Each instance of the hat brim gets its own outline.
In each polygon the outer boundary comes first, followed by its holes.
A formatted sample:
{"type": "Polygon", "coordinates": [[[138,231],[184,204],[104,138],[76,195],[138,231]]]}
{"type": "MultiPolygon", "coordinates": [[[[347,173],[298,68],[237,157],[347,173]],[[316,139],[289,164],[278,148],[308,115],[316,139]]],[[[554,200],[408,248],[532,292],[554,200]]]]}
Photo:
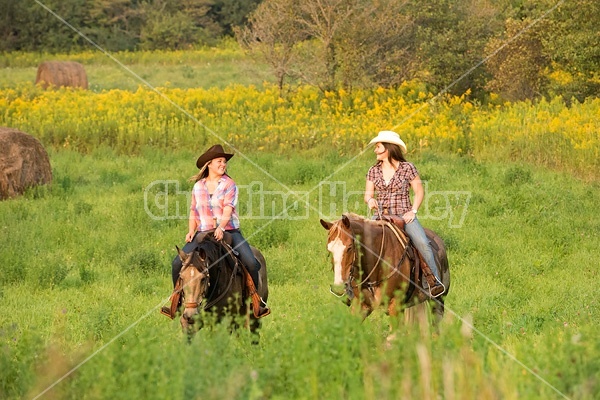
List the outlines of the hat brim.
{"type": "Polygon", "coordinates": [[[227,161],[232,158],[234,154],[221,152],[209,152],[200,156],[197,160],[196,164],[199,169],[200,169],[207,163],[212,160],[216,158],[224,157],[227,161]]]}
{"type": "Polygon", "coordinates": [[[382,143],[386,143],[395,144],[401,147],[404,153],[408,152],[407,151],[407,148],[405,143],[400,139],[396,140],[377,136],[370,141],[369,144],[382,143]]]}

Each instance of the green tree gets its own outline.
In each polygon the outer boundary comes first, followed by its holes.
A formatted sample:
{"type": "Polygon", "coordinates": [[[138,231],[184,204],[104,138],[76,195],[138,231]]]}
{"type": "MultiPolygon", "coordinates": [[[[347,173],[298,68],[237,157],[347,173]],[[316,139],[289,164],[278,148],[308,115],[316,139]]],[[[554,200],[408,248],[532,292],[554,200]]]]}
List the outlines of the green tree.
{"type": "Polygon", "coordinates": [[[446,90],[453,94],[461,94],[469,90],[477,94],[482,90],[485,84],[486,72],[483,67],[477,67],[485,57],[484,49],[487,42],[495,33],[502,30],[503,16],[489,0],[469,0],[465,1],[443,0],[412,0],[406,3],[405,12],[414,22],[416,28],[413,38],[413,45],[410,50],[418,57],[418,72],[416,77],[428,83],[436,90],[446,90]]]}
{"type": "Polygon", "coordinates": [[[541,38],[545,23],[544,21],[538,21],[535,29],[527,29],[532,25],[532,21],[528,19],[521,21],[510,19],[506,20],[506,30],[502,36],[491,39],[486,46],[486,53],[496,53],[485,65],[493,77],[487,84],[488,89],[497,92],[504,98],[510,101],[515,101],[540,97],[545,83],[543,72],[549,65],[549,59],[545,55],[541,38]]]}
{"type": "MultiPolygon", "coordinates": [[[[16,50],[33,51],[62,49],[68,51],[80,48],[84,42],[82,38],[43,7],[32,1],[15,2],[10,0],[1,0],[1,15],[5,23],[0,30],[6,40],[0,46],[7,50],[16,50]]],[[[71,0],[67,1],[49,0],[43,3],[58,15],[75,26],[82,26],[87,11],[85,0],[71,0]]]]}
{"type": "Polygon", "coordinates": [[[22,19],[20,14],[24,13],[24,10],[20,3],[15,2],[12,0],[0,0],[0,51],[9,51],[18,47],[19,37],[17,28],[13,22],[22,19]]]}
{"type": "Polygon", "coordinates": [[[204,3],[190,0],[181,2],[177,0],[155,0],[150,3],[145,3],[141,8],[144,18],[144,22],[140,32],[140,47],[147,50],[162,49],[183,49],[192,47],[197,44],[205,41],[205,29],[202,24],[204,18],[209,9],[204,3]]]}
{"type": "Polygon", "coordinates": [[[563,71],[569,74],[569,78],[564,82],[557,82],[550,89],[556,94],[561,94],[567,101],[573,97],[580,101],[590,96],[599,96],[600,90],[600,2],[593,0],[565,1],[556,11],[549,16],[549,28],[542,38],[544,44],[546,56],[552,61],[552,71],[563,71]]]}
{"type": "Polygon", "coordinates": [[[247,0],[243,1],[237,0],[211,0],[212,5],[207,15],[220,27],[224,35],[233,36],[234,34],[234,28],[241,26],[247,23],[249,15],[255,10],[262,0],[247,0]]]}
{"type": "Polygon", "coordinates": [[[199,29],[194,24],[192,18],[188,15],[180,11],[173,13],[164,13],[159,10],[150,12],[146,16],[146,21],[140,33],[140,48],[147,50],[162,49],[184,49],[192,47],[197,42],[199,29]]]}
{"type": "Polygon", "coordinates": [[[295,77],[296,73],[293,69],[298,56],[296,48],[307,38],[298,23],[298,0],[280,0],[276,1],[264,1],[254,12],[250,14],[247,26],[234,28],[235,34],[239,42],[253,54],[257,55],[269,65],[276,79],[281,94],[286,78],[295,77]]]}
{"type": "Polygon", "coordinates": [[[238,31],[238,39],[250,49],[261,54],[272,67],[281,86],[286,77],[295,77],[324,91],[330,91],[342,86],[349,88],[357,86],[392,85],[409,76],[412,56],[407,50],[407,39],[411,30],[411,22],[399,12],[403,5],[394,0],[384,0],[369,2],[362,0],[265,0],[253,13],[246,28],[238,31]]]}
{"type": "Polygon", "coordinates": [[[118,0],[91,0],[89,10],[83,31],[93,40],[104,48],[111,51],[132,50],[138,45],[140,38],[140,32],[144,24],[144,11],[141,7],[140,1],[118,0]]]}
{"type": "MultiPolygon", "coordinates": [[[[183,48],[198,44],[212,44],[224,35],[231,34],[233,27],[244,22],[249,12],[256,7],[260,0],[239,1],[235,0],[49,0],[42,2],[54,13],[102,47],[110,51],[133,50],[140,48],[183,48]]],[[[90,46],[84,39],[42,6],[32,0],[0,0],[0,50],[5,51],[21,50],[30,51],[71,51],[90,46]]]]}

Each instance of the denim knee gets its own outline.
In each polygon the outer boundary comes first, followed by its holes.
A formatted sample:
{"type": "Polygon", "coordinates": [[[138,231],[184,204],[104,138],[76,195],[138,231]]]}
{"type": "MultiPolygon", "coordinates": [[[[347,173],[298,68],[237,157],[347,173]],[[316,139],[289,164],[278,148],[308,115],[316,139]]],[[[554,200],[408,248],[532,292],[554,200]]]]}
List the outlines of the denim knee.
{"type": "Polygon", "coordinates": [[[429,246],[429,240],[426,235],[424,230],[420,224],[417,219],[416,219],[411,222],[405,225],[405,230],[408,235],[415,245],[419,248],[422,246],[429,246]]]}
{"type": "Polygon", "coordinates": [[[233,232],[232,235],[232,242],[234,250],[238,252],[239,257],[242,262],[248,269],[256,271],[260,270],[261,266],[257,259],[255,257],[248,243],[240,232],[233,232]]]}

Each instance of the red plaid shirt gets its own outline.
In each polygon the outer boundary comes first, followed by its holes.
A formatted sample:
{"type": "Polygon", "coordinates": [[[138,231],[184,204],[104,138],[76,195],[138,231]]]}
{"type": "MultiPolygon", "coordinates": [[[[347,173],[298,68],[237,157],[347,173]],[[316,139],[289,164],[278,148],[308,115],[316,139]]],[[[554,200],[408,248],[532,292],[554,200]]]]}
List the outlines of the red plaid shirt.
{"type": "Polygon", "coordinates": [[[240,226],[239,219],[235,208],[238,200],[238,190],[234,181],[227,175],[223,175],[220,179],[216,189],[211,198],[206,185],[206,177],[196,182],[192,190],[192,196],[190,209],[197,221],[197,231],[204,231],[216,228],[220,223],[224,207],[231,206],[233,209],[230,219],[225,228],[227,230],[238,229],[240,226]]]}
{"type": "Polygon", "coordinates": [[[387,210],[387,213],[400,216],[412,209],[412,206],[409,195],[410,183],[419,174],[416,168],[411,162],[401,162],[388,184],[386,184],[384,179],[380,161],[369,169],[366,178],[369,181],[373,182],[377,193],[377,200],[379,205],[383,210],[387,210]]]}

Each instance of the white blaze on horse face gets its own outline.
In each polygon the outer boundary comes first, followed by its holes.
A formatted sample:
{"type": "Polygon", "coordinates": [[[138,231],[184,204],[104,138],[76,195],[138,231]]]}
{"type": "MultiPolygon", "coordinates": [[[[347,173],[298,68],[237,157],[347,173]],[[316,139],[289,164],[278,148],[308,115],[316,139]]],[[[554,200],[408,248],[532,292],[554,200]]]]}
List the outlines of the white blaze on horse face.
{"type": "Polygon", "coordinates": [[[342,272],[342,264],[343,256],[346,250],[346,247],[339,236],[334,241],[329,242],[327,248],[331,252],[333,256],[334,272],[334,285],[343,285],[342,272]]]}

